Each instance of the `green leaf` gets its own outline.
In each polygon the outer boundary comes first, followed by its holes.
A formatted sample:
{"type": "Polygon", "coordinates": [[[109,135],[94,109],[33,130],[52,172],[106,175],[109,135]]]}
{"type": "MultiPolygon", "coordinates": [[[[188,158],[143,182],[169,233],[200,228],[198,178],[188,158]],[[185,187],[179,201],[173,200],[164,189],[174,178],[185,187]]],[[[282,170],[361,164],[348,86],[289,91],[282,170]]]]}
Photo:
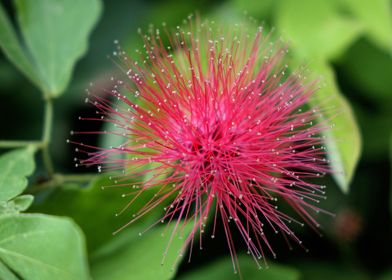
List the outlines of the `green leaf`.
{"type": "MultiPolygon", "coordinates": [[[[166,279],[170,279],[175,275],[178,263],[176,260],[182,247],[186,235],[181,238],[177,233],[173,239],[162,266],[161,264],[164,252],[169,242],[170,237],[175,225],[174,222],[168,226],[158,226],[154,227],[141,236],[139,236],[139,231],[144,230],[146,226],[139,228],[127,230],[119,234],[115,239],[100,250],[92,259],[92,274],[94,279],[99,280],[104,280],[109,279],[114,280],[141,279],[145,280],[166,279]]],[[[184,231],[189,232],[186,228],[184,231]]]]}
{"type": "Polygon", "coordinates": [[[0,46],[7,58],[25,75],[34,83],[39,86],[38,78],[29,59],[22,48],[13,28],[11,23],[6,14],[1,4],[0,5],[0,46]]]}
{"type": "Polygon", "coordinates": [[[324,116],[329,122],[333,124],[332,128],[324,132],[326,139],[327,155],[330,160],[330,164],[333,170],[332,174],[342,191],[346,193],[349,191],[349,185],[353,177],[355,170],[361,151],[361,136],[352,110],[348,102],[341,93],[337,85],[335,76],[333,71],[327,63],[319,62],[308,66],[311,73],[311,78],[315,79],[322,74],[322,81],[325,85],[312,97],[311,104],[320,107],[324,116]]]}
{"type": "MultiPolygon", "coordinates": [[[[132,200],[133,196],[122,197],[122,194],[134,191],[132,182],[121,182],[125,186],[101,188],[104,186],[111,186],[115,185],[114,180],[109,180],[108,176],[101,176],[92,182],[89,186],[82,188],[76,185],[62,186],[49,195],[47,199],[40,204],[36,204],[29,210],[55,215],[62,215],[71,217],[78,223],[86,235],[88,244],[88,249],[92,252],[109,240],[113,239],[113,232],[126,224],[132,219],[132,215],[148,201],[149,201],[155,192],[154,190],[144,192],[123,214],[115,216],[132,200]],[[94,218],[91,217],[92,213],[94,213],[94,218]]],[[[163,209],[159,207],[154,213],[147,213],[145,217],[135,222],[135,226],[139,223],[158,220],[160,214],[164,214],[163,209]]]]}
{"type": "Polygon", "coordinates": [[[61,280],[68,280],[73,279],[77,280],[89,279],[87,260],[86,257],[84,239],[78,227],[70,220],[66,218],[54,217],[38,214],[20,214],[16,215],[6,215],[0,217],[1,230],[0,233],[0,261],[4,263],[7,267],[14,271],[24,279],[35,280],[50,280],[54,279],[61,280]]]}
{"type": "Polygon", "coordinates": [[[339,63],[342,74],[342,79],[347,82],[355,86],[358,94],[364,95],[367,99],[384,104],[388,99],[391,100],[392,78],[391,80],[392,66],[392,56],[377,48],[366,40],[361,40],[350,48],[339,63]]]}
{"type": "Polygon", "coordinates": [[[276,15],[276,23],[282,34],[289,39],[293,52],[302,57],[310,58],[333,59],[341,55],[350,44],[359,36],[362,31],[362,25],[358,22],[340,13],[334,3],[334,1],[326,0],[315,1],[311,0],[289,0],[285,1],[280,1],[276,15]]]}
{"type": "Polygon", "coordinates": [[[27,180],[26,176],[31,175],[35,168],[34,155],[36,149],[32,146],[22,149],[14,150],[10,152],[3,154],[0,158],[0,201],[7,201],[22,193],[27,186],[27,180]]]}
{"type": "Polygon", "coordinates": [[[271,11],[275,1],[271,0],[256,1],[250,0],[231,0],[232,3],[237,12],[241,13],[245,11],[248,14],[263,20],[270,15],[271,15],[271,11]]]}
{"type": "Polygon", "coordinates": [[[87,50],[87,39],[101,12],[101,2],[98,0],[87,0],[83,1],[73,0],[37,0],[33,1],[21,0],[15,0],[20,28],[25,42],[31,55],[39,77],[43,91],[56,97],[63,92],[69,83],[74,66],[76,62],[87,50]]]}
{"type": "MultiPolygon", "coordinates": [[[[260,269],[250,256],[242,255],[238,256],[239,264],[240,262],[239,269],[241,274],[244,279],[254,279],[277,280],[295,280],[299,279],[299,273],[293,268],[281,265],[269,263],[269,267],[260,269]]],[[[194,272],[191,272],[179,278],[179,280],[196,280],[200,279],[213,280],[236,280],[240,279],[237,274],[234,274],[233,267],[231,259],[226,258],[214,262],[194,272]]]]}
{"type": "Polygon", "coordinates": [[[390,0],[344,0],[342,1],[351,12],[364,24],[366,33],[371,40],[376,44],[390,53],[392,52],[392,11],[391,4],[390,0]]]}
{"type": "Polygon", "coordinates": [[[11,271],[0,261],[0,279],[13,280],[19,280],[19,278],[11,271]]]}
{"type": "Polygon", "coordinates": [[[33,202],[34,198],[32,195],[23,195],[15,198],[6,202],[1,200],[0,205],[0,215],[3,214],[14,214],[27,210],[33,202]]]}
{"type": "Polygon", "coordinates": [[[386,128],[390,128],[392,121],[392,112],[390,109],[392,106],[392,98],[390,101],[386,100],[378,107],[377,112],[372,108],[356,106],[356,113],[358,117],[358,123],[360,123],[362,128],[362,138],[366,139],[363,143],[363,157],[367,160],[371,160],[383,158],[388,154],[389,149],[390,145],[388,136],[390,131],[386,128]],[[385,107],[381,110],[381,106],[385,107]]]}

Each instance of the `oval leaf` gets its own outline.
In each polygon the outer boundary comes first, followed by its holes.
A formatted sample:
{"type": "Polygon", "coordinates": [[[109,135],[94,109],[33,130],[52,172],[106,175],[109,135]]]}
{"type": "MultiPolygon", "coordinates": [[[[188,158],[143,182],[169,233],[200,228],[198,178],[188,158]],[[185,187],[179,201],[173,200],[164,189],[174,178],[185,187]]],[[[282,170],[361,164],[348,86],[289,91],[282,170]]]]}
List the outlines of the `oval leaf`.
{"type": "Polygon", "coordinates": [[[337,9],[333,1],[325,0],[318,1],[306,0],[289,0],[289,1],[280,1],[277,13],[276,23],[282,33],[290,39],[295,52],[303,57],[322,58],[332,59],[338,56],[359,36],[362,31],[362,25],[358,22],[342,15],[337,9]]]}
{"type": "MultiPolygon", "coordinates": [[[[169,242],[171,233],[175,226],[174,223],[166,227],[162,226],[157,226],[151,229],[141,236],[139,236],[139,229],[132,228],[121,233],[99,251],[92,259],[92,270],[93,278],[97,280],[104,280],[108,279],[115,280],[141,279],[145,280],[166,279],[172,279],[176,272],[178,262],[175,262],[179,251],[183,245],[184,239],[180,239],[178,235],[174,236],[167,254],[163,265],[161,265],[164,251],[169,242]],[[165,236],[160,235],[165,231],[165,236]]],[[[144,226],[141,230],[145,229],[144,226]]]]}
{"type": "Polygon", "coordinates": [[[0,233],[0,261],[4,263],[10,270],[15,272],[24,279],[35,280],[52,280],[89,279],[87,261],[86,257],[84,239],[81,232],[71,220],[64,218],[54,217],[38,214],[20,214],[18,215],[8,215],[0,217],[1,230],[0,233]]]}
{"type": "Polygon", "coordinates": [[[11,271],[5,265],[5,264],[0,261],[0,279],[15,280],[19,280],[19,278],[11,271]]]}
{"type": "Polygon", "coordinates": [[[349,185],[352,179],[361,151],[361,136],[352,110],[348,102],[340,92],[332,69],[327,63],[317,62],[309,66],[312,78],[315,79],[322,74],[324,85],[311,99],[311,103],[321,108],[326,119],[333,124],[332,128],[324,132],[326,138],[327,156],[329,157],[332,170],[332,174],[342,191],[346,193],[349,191],[349,185]]]}
{"type": "MultiPolygon", "coordinates": [[[[122,194],[135,190],[131,186],[135,183],[131,181],[122,181],[120,187],[109,187],[102,189],[103,186],[111,186],[115,185],[113,181],[109,179],[107,175],[98,177],[86,187],[82,187],[77,185],[62,186],[53,191],[47,199],[41,203],[37,203],[31,208],[35,212],[42,212],[54,215],[67,216],[71,217],[75,222],[79,224],[86,236],[89,250],[94,251],[105,243],[113,238],[113,232],[128,223],[132,215],[144,206],[155,194],[155,190],[146,191],[138,197],[131,206],[122,215],[116,215],[133,199],[134,195],[128,195],[123,198],[122,194]],[[94,213],[94,219],[91,218],[91,213],[94,213]],[[106,226],[102,227],[103,223],[106,226]]],[[[162,213],[160,208],[149,213],[138,221],[134,224],[146,223],[156,221],[162,213]]]]}
{"type": "Polygon", "coordinates": [[[26,55],[24,50],[23,50],[17,37],[14,29],[1,4],[0,5],[0,46],[4,53],[11,62],[24,74],[32,81],[38,86],[39,86],[38,78],[29,59],[26,55]]]}
{"type": "Polygon", "coordinates": [[[364,24],[368,37],[376,44],[390,53],[392,50],[392,15],[391,0],[344,0],[342,1],[351,12],[364,24]]]}
{"type": "Polygon", "coordinates": [[[31,175],[34,170],[35,166],[34,157],[35,148],[33,146],[29,146],[28,148],[15,150],[4,154],[0,157],[0,201],[7,201],[22,193],[27,186],[27,181],[26,176],[31,175]]]}
{"type": "Polygon", "coordinates": [[[14,214],[27,210],[33,202],[34,198],[32,195],[21,195],[9,201],[5,202],[0,202],[0,215],[3,214],[14,214]]]}
{"type": "Polygon", "coordinates": [[[101,8],[101,4],[99,0],[87,0],[83,1],[73,0],[37,0],[33,1],[21,0],[15,0],[18,13],[18,19],[21,31],[38,73],[44,92],[51,95],[56,96],[62,93],[67,86],[70,80],[73,68],[77,60],[84,54],[87,49],[87,39],[100,14],[101,8]]]}
{"type": "Polygon", "coordinates": [[[277,25],[291,40],[295,61],[312,60],[309,67],[311,79],[316,80],[322,75],[325,86],[320,89],[313,97],[311,101],[312,105],[320,107],[327,121],[335,124],[335,128],[325,131],[328,156],[331,161],[332,173],[342,191],[347,192],[357,164],[361,150],[361,137],[351,107],[338,88],[334,74],[327,61],[340,55],[362,32],[362,25],[339,12],[339,6],[333,1],[324,0],[320,1],[303,0],[297,1],[289,0],[280,3],[277,15],[277,25]]]}

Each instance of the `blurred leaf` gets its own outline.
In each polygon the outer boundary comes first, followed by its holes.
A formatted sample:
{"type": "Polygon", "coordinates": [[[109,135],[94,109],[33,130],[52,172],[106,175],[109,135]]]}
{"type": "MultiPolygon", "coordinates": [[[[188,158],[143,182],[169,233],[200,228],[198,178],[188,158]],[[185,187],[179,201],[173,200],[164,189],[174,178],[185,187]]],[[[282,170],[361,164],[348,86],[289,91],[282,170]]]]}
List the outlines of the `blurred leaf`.
{"type": "MultiPolygon", "coordinates": [[[[239,11],[236,6],[236,3],[232,2],[227,2],[217,6],[217,8],[212,10],[205,19],[208,20],[211,18],[218,23],[220,27],[227,27],[232,28],[233,26],[233,22],[236,23],[240,23],[244,22],[244,18],[243,13],[245,11],[239,11]]],[[[250,25],[251,21],[249,20],[245,22],[250,25]]],[[[201,56],[201,59],[203,59],[203,56],[201,56]]],[[[259,1],[258,4],[260,3],[259,1]]]]}
{"type": "Polygon", "coordinates": [[[29,51],[33,59],[41,84],[43,91],[51,95],[56,96],[62,93],[69,83],[75,63],[87,51],[87,39],[101,12],[101,2],[98,0],[87,0],[83,1],[71,0],[37,0],[33,1],[21,0],[15,0],[18,13],[18,19],[21,31],[29,51]]]}
{"type": "Polygon", "coordinates": [[[22,193],[27,186],[27,181],[26,176],[31,175],[35,168],[34,156],[35,150],[34,146],[30,146],[23,149],[14,150],[10,152],[3,154],[0,158],[0,201],[7,201],[22,193]]]}
{"type": "Polygon", "coordinates": [[[250,15],[258,18],[263,20],[270,15],[271,15],[271,11],[273,6],[276,1],[270,0],[257,1],[249,0],[232,0],[233,5],[237,12],[245,12],[250,15]]]}
{"type": "Polygon", "coordinates": [[[11,271],[0,261],[0,279],[11,280],[19,280],[19,278],[15,276],[15,274],[11,271]]]}
{"type": "MultiPolygon", "coordinates": [[[[169,26],[174,26],[180,24],[189,14],[194,13],[197,8],[195,5],[196,1],[195,0],[193,4],[192,1],[177,1],[157,1],[154,5],[150,7],[149,12],[145,15],[147,15],[146,23],[150,22],[158,26],[165,22],[169,26]]],[[[206,5],[201,5],[204,9],[206,5]]]]}
{"type": "Polygon", "coordinates": [[[24,279],[35,280],[50,280],[89,279],[84,240],[80,231],[73,222],[65,218],[54,217],[38,214],[20,214],[18,215],[7,215],[0,217],[0,222],[2,229],[0,232],[0,260],[9,268],[14,271],[24,279]]]}
{"type": "MultiPolygon", "coordinates": [[[[390,183],[390,202],[389,200],[390,206],[390,215],[392,218],[392,178],[390,178],[391,182],[390,183]]],[[[391,175],[392,173],[392,135],[391,133],[390,142],[390,159],[391,171],[391,175]]]]}
{"type": "Polygon", "coordinates": [[[35,198],[31,195],[22,195],[13,199],[12,202],[14,203],[15,209],[19,212],[27,210],[31,205],[34,199],[35,198]]]}
{"type": "MultiPolygon", "coordinates": [[[[62,186],[49,195],[42,203],[33,206],[29,211],[41,212],[49,214],[69,216],[75,220],[80,226],[84,232],[87,238],[89,252],[92,252],[105,242],[113,238],[113,233],[132,219],[132,215],[144,205],[153,195],[156,191],[145,191],[134,202],[130,208],[120,215],[115,216],[132,200],[133,196],[122,197],[122,194],[134,191],[132,182],[128,181],[119,183],[117,187],[108,187],[102,190],[102,186],[112,186],[116,184],[106,176],[102,176],[91,182],[88,187],[82,188],[76,185],[62,186]]],[[[139,220],[134,224],[136,225],[140,222],[146,222],[158,220],[157,212],[147,214],[145,218],[139,220]]]]}
{"type": "MultiPolygon", "coordinates": [[[[251,256],[241,255],[237,257],[240,263],[239,268],[241,274],[244,279],[254,279],[277,280],[296,280],[300,278],[298,271],[290,267],[276,264],[269,264],[268,268],[259,269],[251,256]]],[[[231,259],[221,259],[210,264],[206,267],[202,267],[196,271],[186,274],[178,278],[181,280],[196,280],[200,279],[227,280],[236,280],[241,279],[233,271],[233,265],[231,259]]]]}
{"type": "Polygon", "coordinates": [[[352,46],[347,52],[339,63],[342,68],[341,74],[343,79],[344,79],[350,83],[358,89],[358,93],[364,95],[368,98],[376,101],[382,103],[387,99],[392,99],[392,81],[391,77],[392,69],[392,57],[390,54],[383,52],[375,47],[365,40],[361,40],[352,46]]]}
{"type": "Polygon", "coordinates": [[[296,266],[301,272],[301,280],[315,280],[313,279],[322,280],[365,280],[370,278],[363,273],[357,268],[351,267],[345,265],[329,263],[309,261],[305,262],[296,264],[296,266]]]}
{"type": "Polygon", "coordinates": [[[314,0],[288,0],[279,2],[276,17],[276,24],[284,36],[290,39],[290,44],[295,54],[303,57],[315,59],[333,59],[341,55],[345,50],[359,35],[362,30],[362,26],[356,21],[342,15],[334,5],[334,1],[326,0],[312,1],[314,0]]]}
{"type": "Polygon", "coordinates": [[[0,46],[4,53],[11,62],[25,75],[34,83],[39,86],[38,78],[29,59],[20,45],[19,41],[15,33],[14,29],[3,8],[0,3],[0,46]]]}
{"type": "Polygon", "coordinates": [[[389,271],[381,276],[381,277],[377,279],[379,280],[391,280],[392,278],[392,270],[389,271]]]}
{"type": "Polygon", "coordinates": [[[352,179],[361,151],[361,136],[352,110],[348,102],[340,92],[337,86],[333,70],[327,63],[318,62],[309,66],[312,79],[316,79],[318,75],[322,75],[322,80],[325,85],[312,97],[311,104],[321,107],[324,117],[330,123],[334,124],[334,127],[324,132],[326,139],[327,154],[330,160],[330,164],[332,168],[332,174],[342,191],[346,193],[349,191],[349,185],[352,179]]]}
{"type": "MultiPolygon", "coordinates": [[[[179,252],[182,248],[186,233],[183,240],[178,233],[173,237],[163,265],[161,264],[165,250],[168,246],[174,226],[174,222],[167,226],[155,226],[139,237],[139,230],[144,230],[144,228],[127,230],[121,233],[99,251],[92,260],[92,272],[94,279],[101,280],[109,279],[114,280],[130,279],[130,274],[135,279],[151,280],[160,279],[171,279],[175,274],[177,269],[179,252]],[[160,234],[165,233],[163,237],[160,234]]],[[[184,232],[189,232],[185,227],[184,232]]]]}
{"type": "Polygon", "coordinates": [[[32,195],[23,195],[15,198],[6,202],[4,201],[0,201],[0,215],[3,214],[14,214],[27,210],[33,202],[34,198],[32,195]]]}
{"type": "Polygon", "coordinates": [[[369,159],[377,159],[384,158],[388,154],[389,148],[389,134],[392,121],[392,112],[388,106],[388,104],[392,104],[392,99],[389,103],[385,101],[382,105],[385,106],[385,110],[375,110],[366,106],[362,107],[358,106],[357,105],[356,110],[358,117],[358,123],[362,126],[363,152],[363,156],[369,159]]]}
{"type": "Polygon", "coordinates": [[[382,48],[386,50],[391,54],[392,52],[392,5],[390,0],[341,0],[353,14],[357,16],[360,21],[364,24],[366,33],[367,33],[369,38],[376,44],[382,48]]]}

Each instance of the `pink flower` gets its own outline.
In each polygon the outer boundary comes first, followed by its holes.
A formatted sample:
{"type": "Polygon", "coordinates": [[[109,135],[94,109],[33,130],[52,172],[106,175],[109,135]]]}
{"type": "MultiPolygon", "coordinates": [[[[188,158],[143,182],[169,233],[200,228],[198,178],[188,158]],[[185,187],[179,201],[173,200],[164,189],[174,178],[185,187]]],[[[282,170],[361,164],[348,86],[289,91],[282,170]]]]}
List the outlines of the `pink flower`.
{"type": "Polygon", "coordinates": [[[156,195],[138,211],[129,224],[140,218],[159,205],[166,209],[162,221],[177,223],[172,237],[187,224],[192,224],[192,229],[185,239],[184,250],[193,245],[196,238],[201,245],[206,224],[211,222],[210,237],[215,238],[217,222],[222,224],[232,258],[234,267],[238,266],[231,231],[236,228],[243,238],[245,247],[257,262],[268,251],[275,257],[275,252],[270,245],[266,228],[282,234],[286,240],[302,243],[289,226],[291,222],[302,223],[281,212],[275,204],[278,199],[283,200],[293,208],[305,222],[313,227],[319,226],[313,215],[320,210],[315,204],[324,196],[324,187],[308,180],[322,176],[329,171],[320,133],[326,126],[315,121],[320,113],[317,108],[306,109],[306,104],[315,91],[314,83],[305,84],[299,75],[287,74],[288,69],[284,62],[286,48],[280,43],[270,43],[269,35],[264,35],[260,27],[251,35],[242,24],[222,32],[212,23],[201,23],[190,20],[189,32],[178,27],[167,47],[163,42],[157,29],[144,36],[144,50],[139,52],[142,62],[132,61],[119,47],[117,54],[123,63],[129,81],[119,81],[109,93],[109,97],[92,96],[88,99],[96,107],[98,118],[81,118],[87,120],[97,120],[114,124],[116,130],[104,132],[74,132],[81,134],[97,133],[102,134],[110,133],[124,137],[124,143],[119,146],[101,148],[80,144],[88,156],[79,163],[83,165],[98,165],[98,169],[121,170],[122,174],[116,179],[121,186],[121,180],[132,178],[145,180],[136,185],[136,194],[126,209],[145,191],[155,189],[156,195]]]}

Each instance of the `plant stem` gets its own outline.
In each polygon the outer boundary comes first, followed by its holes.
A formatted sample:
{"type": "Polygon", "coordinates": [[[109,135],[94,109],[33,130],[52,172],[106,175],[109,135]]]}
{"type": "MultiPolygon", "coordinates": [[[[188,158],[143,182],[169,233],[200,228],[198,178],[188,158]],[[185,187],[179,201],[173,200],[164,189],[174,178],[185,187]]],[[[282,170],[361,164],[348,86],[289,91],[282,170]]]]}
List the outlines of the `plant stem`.
{"type": "Polygon", "coordinates": [[[17,141],[12,140],[8,141],[7,140],[3,141],[0,141],[0,148],[16,148],[25,147],[31,145],[41,148],[43,147],[43,143],[40,141],[33,141],[35,140],[27,141],[21,141],[15,140],[17,141]]]}
{"type": "Polygon", "coordinates": [[[97,178],[98,175],[93,173],[92,174],[88,173],[89,174],[56,174],[56,176],[61,176],[63,182],[88,182],[96,178],[97,178]]]}
{"type": "Polygon", "coordinates": [[[29,145],[33,145],[41,149],[44,164],[50,178],[54,175],[54,170],[52,160],[49,149],[50,142],[52,133],[53,119],[53,104],[52,99],[49,95],[45,95],[45,104],[44,121],[42,137],[42,141],[12,141],[14,140],[8,141],[0,141],[0,148],[12,148],[25,147],[29,145]]]}
{"type": "Polygon", "coordinates": [[[43,190],[48,189],[54,188],[62,185],[65,183],[78,183],[89,182],[96,178],[97,178],[98,174],[64,174],[56,173],[54,174],[53,174],[51,179],[47,181],[40,184],[35,185],[28,189],[27,190],[28,193],[34,194],[43,190]]]}
{"type": "Polygon", "coordinates": [[[53,187],[69,182],[88,182],[97,177],[97,174],[64,174],[54,173],[54,169],[52,159],[49,151],[52,133],[53,123],[53,102],[52,98],[50,94],[44,94],[45,105],[44,118],[44,122],[41,141],[12,141],[14,140],[6,141],[0,141],[0,148],[12,148],[25,147],[31,145],[33,145],[41,149],[44,164],[49,176],[49,180],[30,189],[30,192],[34,193],[40,190],[48,188],[53,187]]]}
{"type": "Polygon", "coordinates": [[[43,161],[48,173],[49,177],[52,177],[54,174],[54,170],[52,160],[49,149],[50,142],[52,133],[53,119],[53,103],[51,97],[48,96],[50,95],[46,95],[45,102],[44,124],[43,128],[42,143],[42,153],[43,161]]]}

